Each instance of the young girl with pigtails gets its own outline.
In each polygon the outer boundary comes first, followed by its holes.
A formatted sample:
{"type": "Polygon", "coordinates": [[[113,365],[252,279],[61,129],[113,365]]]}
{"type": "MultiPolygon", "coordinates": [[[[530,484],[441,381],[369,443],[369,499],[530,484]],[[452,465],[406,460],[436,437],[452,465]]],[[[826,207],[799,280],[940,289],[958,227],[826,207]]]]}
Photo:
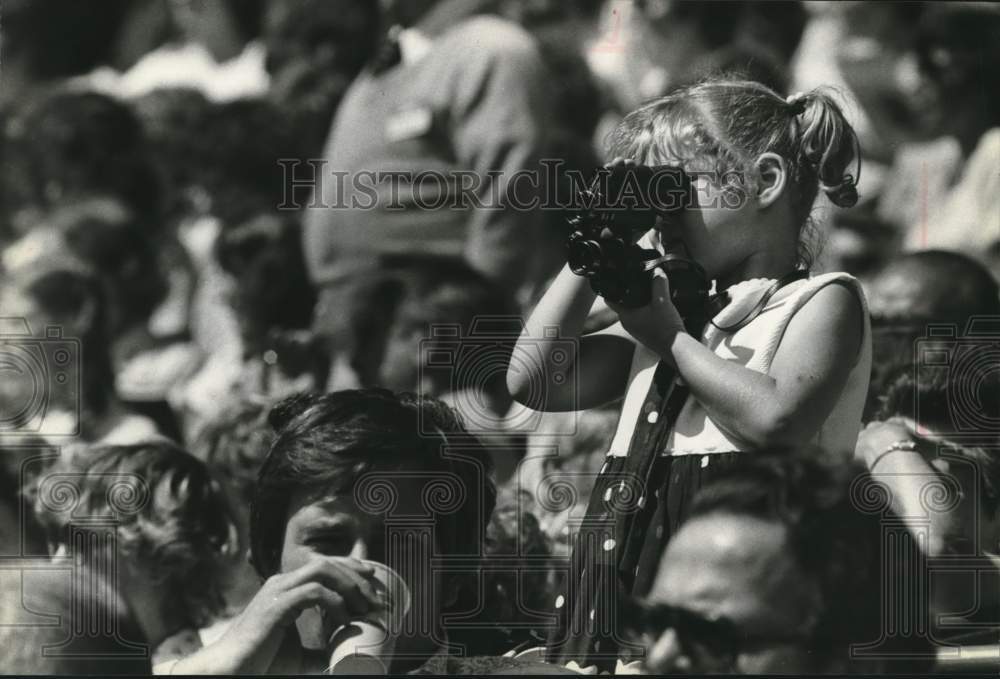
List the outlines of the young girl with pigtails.
{"type": "Polygon", "coordinates": [[[852,451],[860,428],[871,361],[869,315],[858,281],[844,273],[809,274],[810,258],[804,242],[816,198],[821,191],[837,206],[850,207],[857,203],[856,172],[848,173],[859,160],[856,135],[832,96],[820,90],[785,98],[757,82],[716,79],[687,87],[647,104],[626,116],[610,137],[613,163],[681,166],[691,179],[694,197],[684,209],[657,219],[639,243],[663,252],[682,251],[701,266],[715,285],[715,308],[700,334],[690,334],[671,300],[667,275],[654,271],[651,303],[636,309],[610,304],[619,321],[602,331],[581,335],[596,298],[587,280],[564,268],[529,317],[507,377],[512,395],[529,408],[546,411],[583,410],[624,398],[620,421],[575,542],[566,589],[553,603],[560,626],[549,640],[548,660],[612,670],[623,651],[618,602],[624,595],[643,596],[650,588],[665,544],[684,517],[693,494],[722,469],[756,450],[777,446],[813,445],[831,453],[852,451]],[[576,339],[570,360],[565,360],[566,338],[576,339]],[[542,382],[543,391],[528,388],[542,382]]]}

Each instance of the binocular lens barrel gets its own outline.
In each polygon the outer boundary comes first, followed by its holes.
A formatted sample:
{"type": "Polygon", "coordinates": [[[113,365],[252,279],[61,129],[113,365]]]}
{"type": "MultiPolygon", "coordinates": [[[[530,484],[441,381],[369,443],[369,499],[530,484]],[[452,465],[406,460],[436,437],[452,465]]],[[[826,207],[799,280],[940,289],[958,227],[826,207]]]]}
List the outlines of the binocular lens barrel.
{"type": "Polygon", "coordinates": [[[569,243],[567,261],[570,268],[575,274],[583,276],[591,275],[597,272],[600,268],[602,256],[602,250],[599,243],[592,240],[580,239],[569,243]]]}

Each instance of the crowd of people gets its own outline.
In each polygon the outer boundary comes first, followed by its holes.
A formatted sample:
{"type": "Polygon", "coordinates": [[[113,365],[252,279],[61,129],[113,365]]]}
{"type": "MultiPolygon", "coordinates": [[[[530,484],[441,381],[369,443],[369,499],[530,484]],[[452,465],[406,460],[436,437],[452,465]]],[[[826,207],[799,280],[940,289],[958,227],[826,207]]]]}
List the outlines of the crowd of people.
{"type": "Polygon", "coordinates": [[[0,672],[19,674],[336,674],[331,645],[343,629],[393,607],[375,578],[380,563],[400,576],[409,602],[376,654],[389,673],[865,673],[996,667],[1000,643],[1000,101],[991,83],[1000,71],[1000,9],[988,3],[608,0],[10,0],[2,4],[0,119],[0,672]],[[649,274],[650,296],[637,305],[567,266],[566,243],[584,215],[576,201],[592,175],[648,167],[681,168],[692,184],[687,203],[634,230],[631,240],[665,265],[649,274]],[[681,262],[713,285],[696,314],[681,306],[668,265],[681,262]]]}

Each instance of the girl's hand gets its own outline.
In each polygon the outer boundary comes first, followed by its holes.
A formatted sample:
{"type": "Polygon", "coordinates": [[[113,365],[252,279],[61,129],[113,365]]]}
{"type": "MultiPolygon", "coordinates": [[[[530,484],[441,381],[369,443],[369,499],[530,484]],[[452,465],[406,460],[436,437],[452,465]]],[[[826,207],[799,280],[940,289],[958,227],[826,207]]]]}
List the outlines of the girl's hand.
{"type": "Polygon", "coordinates": [[[683,322],[671,300],[668,278],[661,270],[655,270],[652,285],[652,299],[648,305],[635,309],[625,308],[610,302],[607,303],[618,315],[623,327],[638,341],[665,359],[669,359],[671,346],[677,334],[685,332],[683,322]]]}

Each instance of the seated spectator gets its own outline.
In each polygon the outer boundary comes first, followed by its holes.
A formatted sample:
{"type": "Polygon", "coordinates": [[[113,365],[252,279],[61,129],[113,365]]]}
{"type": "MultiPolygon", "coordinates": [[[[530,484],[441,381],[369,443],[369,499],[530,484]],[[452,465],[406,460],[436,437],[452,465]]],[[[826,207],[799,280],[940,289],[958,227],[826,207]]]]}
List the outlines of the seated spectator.
{"type": "Polygon", "coordinates": [[[659,0],[637,0],[630,12],[618,8],[620,26],[616,26],[614,50],[605,49],[605,59],[620,62],[612,80],[624,110],[630,110],[647,100],[661,96],[681,86],[695,83],[702,77],[724,71],[741,72],[781,92],[786,89],[787,76],[782,65],[788,58],[782,55],[797,46],[804,21],[800,4],[784,2],[783,22],[773,21],[772,11],[760,6],[775,3],[701,3],[690,0],[667,2],[659,0]]]}
{"type": "Polygon", "coordinates": [[[5,445],[0,448],[0,518],[0,558],[9,557],[22,557],[45,556],[49,553],[45,533],[34,514],[29,500],[24,493],[25,487],[31,485],[30,468],[30,460],[39,455],[40,451],[45,449],[43,442],[29,438],[25,441],[23,437],[17,445],[5,445]]]}
{"type": "Polygon", "coordinates": [[[238,330],[237,347],[208,354],[196,375],[171,393],[171,402],[182,415],[185,430],[192,441],[206,424],[224,416],[229,405],[248,399],[274,401],[294,393],[319,389],[324,385],[329,371],[328,346],[308,330],[315,301],[315,293],[305,272],[297,221],[280,214],[261,213],[248,220],[221,232],[214,244],[214,263],[226,278],[224,295],[217,302],[224,303],[238,330]],[[231,354],[238,346],[239,355],[231,354]]]}
{"type": "Polygon", "coordinates": [[[975,317],[1000,316],[1000,289],[997,282],[987,269],[970,257],[959,253],[940,250],[928,250],[899,256],[885,266],[872,281],[867,290],[873,330],[873,354],[871,383],[864,419],[869,420],[877,407],[876,399],[885,391],[887,376],[903,366],[908,367],[915,365],[914,343],[927,334],[929,324],[953,324],[957,336],[964,334],[971,319],[975,317]]]}
{"type": "Polygon", "coordinates": [[[875,418],[860,434],[856,454],[865,461],[873,477],[888,488],[897,514],[905,521],[928,557],[959,556],[979,563],[964,572],[936,572],[929,585],[937,638],[946,639],[989,626],[1000,629],[1000,452],[996,423],[1000,414],[1000,376],[985,363],[954,369],[950,366],[927,365],[920,361],[911,366],[901,366],[887,378],[875,418]]]}
{"type": "Polygon", "coordinates": [[[148,347],[154,340],[150,335],[148,326],[151,317],[168,292],[167,278],[161,269],[154,243],[145,227],[118,198],[94,196],[68,202],[42,215],[38,225],[3,250],[4,265],[10,270],[27,268],[52,257],[54,252],[67,252],[97,274],[108,297],[107,333],[114,343],[110,349],[117,374],[133,355],[148,347]]]}
{"type": "Polygon", "coordinates": [[[94,195],[106,196],[119,200],[132,211],[146,233],[153,234],[160,228],[162,187],[142,126],[127,104],[105,95],[57,87],[31,99],[11,115],[5,131],[5,145],[9,143],[26,163],[24,167],[13,168],[28,175],[17,183],[31,192],[18,198],[24,215],[14,217],[17,224],[31,226],[31,215],[44,214],[68,201],[88,198],[94,195]]]}
{"type": "MultiPolygon", "coordinates": [[[[277,215],[260,214],[238,226],[224,230],[216,244],[216,257],[222,269],[234,279],[229,299],[240,326],[241,339],[248,370],[260,373],[261,363],[282,369],[288,379],[309,378],[287,391],[273,394],[279,398],[295,392],[312,390],[321,386],[329,370],[322,353],[308,357],[310,346],[302,347],[302,353],[307,354],[305,365],[293,366],[287,343],[283,346],[279,338],[293,331],[304,331],[309,328],[316,296],[306,273],[301,246],[299,224],[293,219],[277,215]],[[284,348],[285,357],[279,354],[278,348],[284,348]]],[[[265,394],[280,387],[267,384],[268,375],[261,374],[256,384],[248,385],[254,392],[265,394]]]]}
{"type": "MultiPolygon", "coordinates": [[[[93,595],[95,600],[84,599],[83,605],[120,607],[108,613],[113,616],[125,615],[133,624],[136,635],[117,640],[127,646],[146,643],[153,650],[181,630],[202,627],[222,610],[221,575],[225,561],[235,555],[235,530],[220,486],[209,474],[206,465],[168,441],[149,441],[129,446],[74,447],[66,450],[52,468],[39,475],[32,491],[35,509],[57,559],[71,556],[76,567],[72,577],[81,578],[80,568],[90,572],[96,586],[72,586],[73,597],[93,595]],[[107,550],[84,551],[87,544],[107,546],[107,550]],[[106,601],[103,595],[109,592],[118,598],[106,601]]],[[[25,591],[40,591],[42,584],[26,580],[25,591]]]]}
{"type": "Polygon", "coordinates": [[[995,88],[981,86],[993,79],[1000,65],[1000,48],[994,37],[1000,29],[1000,8],[988,3],[939,3],[924,12],[915,36],[913,48],[902,56],[893,70],[907,102],[907,109],[915,121],[913,143],[901,145],[878,206],[879,215],[899,228],[905,250],[944,248],[962,251],[986,262],[1000,241],[1000,177],[995,170],[995,160],[1000,152],[1000,101],[995,88]]]}
{"type": "Polygon", "coordinates": [[[554,102],[548,91],[549,77],[535,40],[522,28],[498,17],[481,15],[493,3],[482,0],[394,0],[383,4],[385,26],[396,26],[373,61],[353,82],[337,111],[324,152],[326,165],[315,168],[314,195],[304,219],[303,235],[311,279],[321,290],[316,316],[318,326],[328,321],[323,315],[338,313],[353,279],[394,255],[428,253],[464,258],[472,267],[515,294],[538,283],[541,211],[531,208],[541,194],[541,183],[523,173],[539,172],[554,102]],[[365,176],[372,172],[392,173],[370,187],[365,176]],[[331,171],[343,172],[335,182],[331,171]],[[344,209],[367,205],[368,209],[344,209]]]}
{"type": "MultiPolygon", "coordinates": [[[[160,42],[123,73],[107,67],[94,71],[84,80],[83,85],[125,97],[141,96],[158,87],[176,86],[197,88],[212,100],[225,101],[261,95],[267,90],[268,80],[264,65],[264,50],[257,38],[261,29],[262,0],[202,0],[198,2],[167,2],[158,7],[162,11],[145,13],[146,30],[161,38],[160,42]]],[[[139,40],[148,40],[148,36],[138,36],[139,40]]]]}
{"type": "MultiPolygon", "coordinates": [[[[196,173],[189,191],[190,210],[177,224],[177,234],[191,263],[195,280],[188,318],[188,326],[192,339],[205,356],[205,362],[191,380],[171,392],[169,401],[181,415],[185,435],[192,441],[202,423],[218,415],[234,387],[243,378],[245,350],[231,297],[239,284],[222,266],[218,258],[220,234],[232,230],[238,233],[260,231],[260,225],[274,222],[257,219],[263,215],[271,215],[286,197],[281,159],[301,157],[300,146],[288,115],[268,100],[243,99],[209,107],[198,137],[211,140],[196,158],[206,165],[196,173]]],[[[279,305],[295,309],[301,300],[287,299],[279,305]]],[[[296,272],[290,269],[277,279],[268,282],[273,285],[296,272]]],[[[285,220],[277,218],[274,233],[280,235],[285,220]]],[[[281,255],[289,257],[287,248],[281,247],[281,255]]],[[[289,280],[293,288],[297,285],[298,277],[289,280]]],[[[253,290],[261,294],[259,281],[253,290]]]]}
{"type": "MultiPolygon", "coordinates": [[[[461,261],[441,258],[414,257],[409,264],[394,269],[405,291],[389,329],[385,354],[377,382],[390,388],[417,390],[459,403],[459,392],[475,392],[470,398],[486,403],[489,412],[502,417],[511,402],[499,368],[507,363],[506,353],[511,346],[497,340],[507,335],[513,343],[510,323],[517,318],[517,310],[512,293],[493,283],[461,261]],[[501,356],[484,356],[481,344],[477,344],[477,335],[492,338],[491,346],[505,354],[501,356]],[[435,360],[434,352],[439,349],[452,351],[453,361],[443,362],[435,360]],[[457,336],[446,334],[448,329],[457,330],[457,336]]],[[[488,413],[464,412],[463,416],[474,429],[482,423],[476,417],[488,413]]]]}
{"type": "MultiPolygon", "coordinates": [[[[27,367],[21,378],[0,380],[0,399],[5,413],[24,413],[23,421],[5,423],[10,430],[36,434],[52,442],[64,443],[69,435],[78,436],[80,441],[113,443],[134,442],[157,432],[152,420],[132,412],[121,403],[116,393],[107,328],[107,316],[112,313],[99,278],[77,259],[56,253],[36,261],[7,268],[0,282],[0,307],[16,327],[7,327],[5,334],[22,335],[27,341],[43,340],[53,354],[44,353],[42,372],[27,367]],[[34,400],[40,380],[46,380],[52,367],[59,367],[64,379],[58,382],[55,372],[42,388],[46,389],[45,408],[24,408],[34,400]],[[56,353],[59,348],[67,348],[66,352],[56,353]]],[[[21,346],[16,338],[6,337],[6,342],[21,346]]]]}
{"type": "Polygon", "coordinates": [[[303,141],[310,158],[319,157],[332,119],[339,103],[351,82],[375,53],[379,15],[377,4],[364,0],[351,0],[332,3],[322,0],[286,0],[267,4],[263,24],[263,39],[266,50],[265,66],[271,81],[267,96],[295,120],[295,128],[303,141]]]}
{"type": "Polygon", "coordinates": [[[457,650],[449,639],[447,612],[469,613],[477,609],[477,591],[469,586],[479,572],[474,562],[482,556],[485,531],[496,498],[488,458],[448,407],[435,400],[393,395],[385,390],[360,390],[288,399],[273,410],[270,417],[277,434],[260,472],[250,519],[252,563],[266,583],[220,639],[174,666],[174,672],[247,673],[317,672],[329,669],[331,629],[365,616],[379,603],[371,587],[372,569],[358,560],[382,561],[401,574],[411,593],[411,607],[387,664],[393,673],[416,669],[437,673],[453,673],[465,667],[501,667],[516,664],[512,661],[461,661],[448,655],[457,650]],[[406,533],[420,517],[437,549],[420,549],[411,536],[400,551],[406,533]],[[431,553],[466,564],[469,571],[431,569],[431,553]],[[458,483],[446,504],[435,498],[441,483],[458,483]],[[314,613],[319,606],[326,624],[314,613]]]}
{"type": "MultiPolygon", "coordinates": [[[[883,557],[882,521],[878,513],[861,511],[852,494],[864,472],[857,467],[824,465],[816,454],[807,457],[787,453],[754,455],[698,492],[689,518],[667,545],[653,589],[645,603],[626,606],[625,619],[634,630],[646,634],[645,666],[655,673],[805,674],[875,672],[912,663],[912,669],[930,664],[918,638],[911,648],[895,646],[883,627],[883,584],[889,564],[883,557]],[[893,651],[904,655],[888,660],[893,651]]],[[[890,599],[885,605],[901,604],[890,599]]]]}
{"type": "Polygon", "coordinates": [[[510,347],[502,341],[505,336],[515,339],[517,330],[508,324],[518,319],[513,295],[496,285],[458,258],[411,255],[391,259],[376,271],[361,276],[352,291],[347,308],[329,327],[328,334],[335,337],[334,345],[344,347],[342,364],[334,368],[331,385],[350,384],[352,380],[362,386],[383,386],[390,389],[424,393],[453,402],[474,402],[476,407],[461,413],[472,429],[499,421],[512,403],[502,377],[488,368],[505,366],[510,347]],[[483,357],[483,350],[496,350],[486,354],[483,366],[474,363],[483,357]]]}

